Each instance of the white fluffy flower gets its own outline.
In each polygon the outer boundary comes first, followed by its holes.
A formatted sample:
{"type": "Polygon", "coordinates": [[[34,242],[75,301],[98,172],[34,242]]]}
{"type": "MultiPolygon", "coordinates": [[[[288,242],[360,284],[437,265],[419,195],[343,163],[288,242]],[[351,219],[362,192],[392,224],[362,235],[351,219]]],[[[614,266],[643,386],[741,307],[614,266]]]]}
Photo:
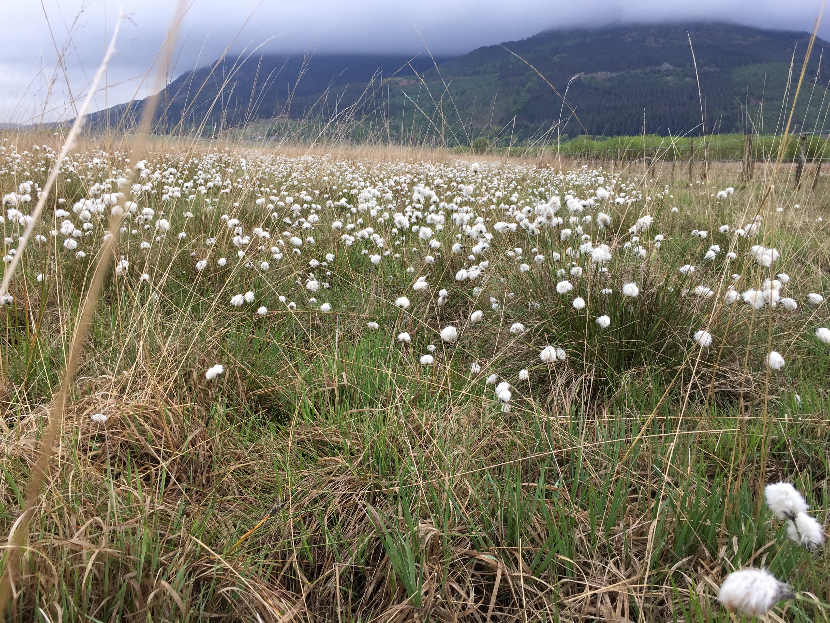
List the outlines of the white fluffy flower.
{"type": "Polygon", "coordinates": [[[484,316],[483,311],[479,310],[475,310],[470,316],[470,322],[473,323],[478,323],[478,322],[482,321],[484,316]]]}
{"type": "Polygon", "coordinates": [[[777,260],[780,255],[776,249],[772,248],[767,248],[761,245],[755,245],[751,247],[749,254],[756,262],[758,264],[764,267],[770,267],[775,260],[777,260]]]}
{"type": "Polygon", "coordinates": [[[765,303],[765,298],[762,290],[757,290],[751,289],[742,293],[743,300],[757,310],[761,309],[765,303]]]}
{"type": "Polygon", "coordinates": [[[633,228],[637,232],[642,232],[648,229],[651,225],[653,221],[653,217],[646,215],[638,219],[633,228]]]}
{"type": "Polygon", "coordinates": [[[410,302],[408,298],[404,296],[400,297],[398,297],[395,301],[395,306],[396,306],[402,309],[406,309],[410,306],[410,302]]]}
{"type": "Polygon", "coordinates": [[[100,413],[95,413],[91,415],[91,419],[95,422],[101,424],[105,423],[109,417],[104,414],[100,413]]]}
{"type": "Polygon", "coordinates": [[[520,381],[525,381],[529,379],[529,371],[526,369],[521,369],[518,374],[518,377],[520,381]]]}
{"type": "Polygon", "coordinates": [[[244,295],[240,294],[236,294],[231,298],[230,303],[232,306],[239,307],[243,305],[245,301],[244,295]]]}
{"type": "Polygon", "coordinates": [[[808,511],[808,506],[803,496],[794,488],[792,484],[783,482],[772,484],[768,484],[765,488],[765,497],[768,508],[774,515],[780,519],[793,519],[798,513],[802,513],[808,511]]]}
{"type": "Polygon", "coordinates": [[[470,373],[474,375],[480,374],[481,370],[481,366],[477,362],[473,362],[470,367],[470,373]]]}
{"type": "Polygon", "coordinates": [[[217,364],[209,368],[206,372],[206,379],[211,380],[215,378],[224,372],[224,366],[221,364],[217,364]]]}
{"type": "Polygon", "coordinates": [[[375,322],[371,321],[367,323],[367,328],[373,331],[378,329],[379,328],[379,324],[375,322]]]}
{"type": "Polygon", "coordinates": [[[397,337],[398,341],[406,343],[410,343],[411,341],[411,337],[409,333],[407,332],[400,332],[397,337]]]}
{"type": "Polygon", "coordinates": [[[777,602],[783,599],[791,599],[795,596],[788,585],[780,582],[766,570],[760,569],[745,569],[729,574],[720,588],[718,600],[730,612],[739,611],[752,616],[762,616],[774,607],[777,602]]]}
{"type": "Polygon", "coordinates": [[[525,327],[522,323],[518,322],[516,322],[511,325],[509,329],[510,333],[515,334],[520,334],[524,332],[525,331],[525,327]]]}
{"type": "Polygon", "coordinates": [[[602,263],[609,262],[612,258],[611,254],[610,249],[607,245],[603,244],[601,246],[595,247],[591,250],[592,261],[595,263],[602,263]]]}
{"type": "Polygon", "coordinates": [[[704,330],[698,330],[694,335],[694,340],[700,347],[707,348],[711,346],[713,339],[711,333],[704,330]]]}
{"type": "Polygon", "coordinates": [[[453,325],[448,325],[441,330],[440,335],[441,339],[445,342],[452,343],[458,340],[458,330],[453,325]]]}
{"type": "Polygon", "coordinates": [[[584,309],[586,305],[585,300],[580,297],[578,297],[573,300],[572,305],[576,310],[580,310],[584,309]]]}
{"type": "Polygon", "coordinates": [[[816,519],[802,512],[796,515],[795,520],[788,521],[788,537],[793,541],[805,547],[809,552],[819,548],[824,542],[824,536],[821,525],[816,519]]]}
{"type": "Polygon", "coordinates": [[[425,354],[420,357],[420,363],[423,365],[432,365],[434,362],[434,358],[433,356],[429,354],[425,354]]]}
{"type": "Polygon", "coordinates": [[[315,292],[319,291],[320,285],[318,281],[313,279],[308,281],[305,285],[305,288],[310,292],[315,292]]]}
{"type": "Polygon", "coordinates": [[[823,302],[824,298],[821,294],[815,293],[810,293],[807,298],[808,302],[813,305],[819,305],[823,302]]]}
{"type": "Polygon", "coordinates": [[[540,358],[543,363],[555,363],[557,360],[557,350],[555,347],[548,345],[540,353],[540,358]]]}
{"type": "Polygon", "coordinates": [[[624,296],[633,298],[638,296],[639,292],[639,288],[634,282],[625,284],[622,288],[622,293],[624,296]]]}
{"type": "Polygon", "coordinates": [[[255,300],[255,296],[253,291],[249,291],[245,293],[244,298],[245,302],[250,303],[251,303],[255,300]]]}
{"type": "Polygon", "coordinates": [[[785,364],[785,361],[782,355],[776,351],[771,351],[765,358],[765,363],[773,370],[779,370],[783,368],[785,364]]]}
{"type": "Polygon", "coordinates": [[[605,329],[609,327],[611,322],[610,317],[606,315],[602,315],[596,319],[596,323],[601,329],[605,329]]]}
{"type": "Polygon", "coordinates": [[[830,344],[830,329],[822,327],[816,330],[816,337],[822,342],[826,344],[830,344]]]}
{"type": "Polygon", "coordinates": [[[567,281],[559,281],[556,286],[556,291],[560,294],[565,294],[571,291],[573,287],[571,283],[567,281]]]}
{"type": "Polygon", "coordinates": [[[264,306],[262,306],[257,309],[257,314],[261,316],[266,316],[268,312],[267,308],[264,306]]]}
{"type": "Polygon", "coordinates": [[[332,307],[330,303],[323,303],[320,307],[320,311],[327,313],[331,311],[332,307]]]}
{"type": "Polygon", "coordinates": [[[201,272],[205,268],[207,267],[207,260],[200,260],[200,261],[196,263],[196,270],[201,272]]]}

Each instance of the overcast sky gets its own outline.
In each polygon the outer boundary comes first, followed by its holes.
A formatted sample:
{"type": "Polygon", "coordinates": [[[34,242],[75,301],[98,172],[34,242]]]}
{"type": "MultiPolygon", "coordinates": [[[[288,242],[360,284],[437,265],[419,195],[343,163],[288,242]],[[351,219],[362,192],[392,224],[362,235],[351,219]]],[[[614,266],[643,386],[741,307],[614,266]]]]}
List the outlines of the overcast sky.
{"type": "MultiPolygon", "coordinates": [[[[424,52],[426,44],[435,55],[461,54],[481,46],[528,37],[546,28],[674,20],[727,20],[754,26],[811,31],[822,0],[407,0],[187,0],[188,9],[181,28],[175,55],[175,76],[216,59],[230,43],[234,52],[261,45],[266,52],[300,52],[310,48],[320,52],[424,52]]],[[[96,94],[93,110],[146,95],[152,79],[145,76],[161,46],[175,9],[176,0],[0,0],[0,121],[32,122],[74,117],[70,94],[78,101],[87,93],[121,9],[127,14],[107,76],[107,87],[96,94]],[[59,50],[64,50],[65,72],[57,63],[59,50]]],[[[830,15],[819,33],[830,40],[830,15]]]]}

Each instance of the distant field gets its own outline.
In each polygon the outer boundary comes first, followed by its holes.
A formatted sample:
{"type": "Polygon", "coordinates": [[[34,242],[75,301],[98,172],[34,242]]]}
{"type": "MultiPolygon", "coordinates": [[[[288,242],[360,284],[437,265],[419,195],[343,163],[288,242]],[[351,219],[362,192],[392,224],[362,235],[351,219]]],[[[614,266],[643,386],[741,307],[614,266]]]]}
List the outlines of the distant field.
{"type": "MultiPolygon", "coordinates": [[[[734,621],[715,598],[725,575],[743,566],[764,567],[797,590],[830,602],[830,555],[826,546],[811,552],[788,539],[787,522],[773,516],[763,503],[763,486],[786,479],[805,495],[815,521],[828,526],[830,449],[830,263],[828,187],[810,163],[797,190],[791,166],[771,180],[772,165],[758,167],[751,182],[740,180],[740,167],[713,162],[743,158],[743,135],[712,137],[708,181],[682,168],[690,140],[676,142],[677,171],[669,140],[655,136],[565,141],[558,161],[555,143],[515,159],[493,149],[479,156],[402,148],[258,148],[154,140],[145,153],[131,153],[128,142],[86,142],[62,163],[60,176],[0,309],[0,526],[7,536],[17,527],[35,457],[98,261],[109,266],[13,587],[11,621],[231,620],[250,621],[734,621]],[[653,172],[614,154],[642,150],[661,163],[653,172]],[[113,251],[102,257],[110,221],[117,218],[113,251]]],[[[0,132],[0,185],[4,266],[8,266],[55,155],[57,137],[0,132]]],[[[814,622],[827,614],[810,602],[780,602],[775,620],[814,622]]],[[[757,138],[758,159],[775,159],[778,139],[757,138]]],[[[808,156],[827,153],[826,141],[813,138],[808,156]]]]}

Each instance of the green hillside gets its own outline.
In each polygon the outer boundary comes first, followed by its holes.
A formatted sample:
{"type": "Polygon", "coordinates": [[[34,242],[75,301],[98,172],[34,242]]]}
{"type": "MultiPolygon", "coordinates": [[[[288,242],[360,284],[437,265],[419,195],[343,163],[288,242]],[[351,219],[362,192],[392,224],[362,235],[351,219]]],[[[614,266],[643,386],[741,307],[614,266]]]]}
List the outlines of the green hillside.
{"type": "MultiPolygon", "coordinates": [[[[457,58],[433,60],[422,54],[409,65],[407,57],[338,55],[230,59],[179,77],[164,91],[165,113],[159,115],[159,129],[214,133],[247,127],[279,137],[292,132],[341,132],[346,139],[373,135],[389,140],[422,140],[428,136],[447,145],[469,145],[476,136],[520,142],[551,140],[558,136],[687,135],[739,133],[746,131],[773,134],[782,129],[782,107],[788,110],[809,38],[809,33],[765,30],[723,23],[638,25],[588,30],[549,30],[523,40],[480,48],[457,58]],[[696,70],[689,41],[691,37],[697,66],[696,70]],[[557,92],[568,97],[566,106],[557,92]]],[[[792,127],[797,131],[823,131],[829,97],[819,60],[828,42],[817,40],[792,127]]],[[[110,124],[131,123],[143,103],[131,106],[110,108],[110,124]]],[[[93,124],[106,121],[105,112],[95,114],[93,124]]]]}

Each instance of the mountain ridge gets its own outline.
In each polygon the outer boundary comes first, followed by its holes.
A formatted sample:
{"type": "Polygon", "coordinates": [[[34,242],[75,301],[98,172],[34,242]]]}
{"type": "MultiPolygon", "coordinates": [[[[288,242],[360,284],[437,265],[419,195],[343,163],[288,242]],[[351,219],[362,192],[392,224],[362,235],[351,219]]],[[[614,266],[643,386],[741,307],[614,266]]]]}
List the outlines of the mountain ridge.
{"type": "MultiPolygon", "coordinates": [[[[511,140],[539,140],[552,132],[571,135],[696,134],[703,132],[775,132],[781,122],[774,108],[786,100],[800,68],[809,32],[761,29],[724,22],[669,23],[561,29],[549,28],[527,38],[478,48],[457,57],[432,59],[424,53],[412,59],[399,55],[275,55],[229,59],[180,75],[161,93],[167,112],[157,115],[158,125],[168,131],[189,129],[212,135],[232,128],[269,126],[264,120],[325,123],[339,127],[349,123],[364,123],[373,132],[385,131],[389,140],[403,140],[415,133],[433,133],[446,143],[465,143],[475,135],[497,139],[509,129],[511,140]],[[564,106],[558,93],[568,97],[564,106]],[[760,102],[776,102],[764,108],[760,102]]],[[[813,97],[824,103],[828,92],[820,73],[818,60],[828,43],[818,38],[808,70],[813,97]]],[[[818,131],[819,114],[811,99],[796,109],[795,130],[818,131]]],[[[128,113],[128,125],[133,123],[144,102],[108,109],[111,127],[128,113]]],[[[107,110],[92,114],[91,123],[98,126],[107,121],[107,110]]]]}

